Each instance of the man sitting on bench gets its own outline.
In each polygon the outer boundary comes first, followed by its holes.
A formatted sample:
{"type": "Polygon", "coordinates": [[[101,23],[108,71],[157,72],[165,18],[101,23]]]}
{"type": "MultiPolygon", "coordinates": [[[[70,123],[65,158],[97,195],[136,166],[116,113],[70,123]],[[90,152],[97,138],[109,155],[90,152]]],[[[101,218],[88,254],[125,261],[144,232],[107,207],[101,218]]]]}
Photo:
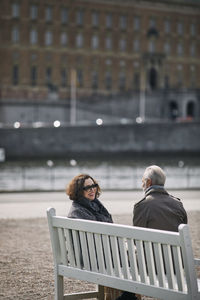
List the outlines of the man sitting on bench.
{"type": "MultiPolygon", "coordinates": [[[[159,166],[153,165],[146,168],[142,178],[142,186],[145,194],[142,200],[135,204],[133,214],[133,226],[143,227],[171,231],[178,231],[178,226],[181,224],[187,224],[187,214],[180,199],[168,194],[164,187],[166,176],[163,170],[159,166]]],[[[122,292],[124,293],[115,300],[129,300],[133,299],[132,293],[126,292],[122,292]]]]}

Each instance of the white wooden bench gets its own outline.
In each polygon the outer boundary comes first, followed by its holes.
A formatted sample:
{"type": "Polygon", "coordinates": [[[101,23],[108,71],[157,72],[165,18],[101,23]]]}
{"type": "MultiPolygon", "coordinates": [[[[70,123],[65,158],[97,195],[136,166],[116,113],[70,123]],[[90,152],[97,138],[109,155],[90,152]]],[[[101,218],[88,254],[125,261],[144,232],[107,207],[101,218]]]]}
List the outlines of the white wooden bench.
{"type": "Polygon", "coordinates": [[[97,222],[56,216],[55,208],[48,208],[47,213],[54,261],[55,273],[55,299],[59,300],[64,299],[85,299],[92,298],[103,299],[103,286],[113,287],[118,289],[152,297],[169,300],[196,299],[200,300],[200,281],[197,277],[194,266],[200,264],[198,259],[194,259],[188,225],[179,225],[179,232],[172,232],[114,224],[97,222]],[[64,277],[69,277],[94,283],[99,286],[98,291],[64,295],[63,280],[64,277]]]}

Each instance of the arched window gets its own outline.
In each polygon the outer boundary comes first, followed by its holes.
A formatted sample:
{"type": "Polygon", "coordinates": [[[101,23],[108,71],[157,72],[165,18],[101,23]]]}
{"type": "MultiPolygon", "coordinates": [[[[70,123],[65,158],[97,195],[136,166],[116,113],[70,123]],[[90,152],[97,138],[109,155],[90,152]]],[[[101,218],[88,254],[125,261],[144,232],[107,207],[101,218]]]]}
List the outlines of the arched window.
{"type": "Polygon", "coordinates": [[[76,47],[78,48],[82,48],[83,46],[83,34],[82,33],[78,33],[76,37],[76,47]]]}
{"type": "Polygon", "coordinates": [[[48,46],[52,45],[53,41],[53,35],[51,31],[46,31],[45,36],[45,45],[48,46]]]}
{"type": "Polygon", "coordinates": [[[31,45],[33,45],[37,44],[38,40],[38,35],[36,30],[34,29],[33,28],[30,32],[30,41],[31,45]]]}
{"type": "Polygon", "coordinates": [[[105,76],[105,86],[107,90],[110,90],[112,87],[112,76],[110,71],[106,71],[105,76]]]}
{"type": "Polygon", "coordinates": [[[18,43],[20,39],[20,35],[19,28],[16,26],[14,26],[12,30],[12,42],[14,43],[18,43]]]}
{"type": "Polygon", "coordinates": [[[112,48],[112,38],[109,36],[107,36],[105,40],[105,46],[106,50],[111,50],[112,48]]]}
{"type": "Polygon", "coordinates": [[[119,90],[124,91],[125,90],[126,82],[126,76],[124,71],[120,71],[119,76],[119,90]]]}
{"type": "Polygon", "coordinates": [[[37,67],[35,66],[31,66],[30,75],[31,80],[31,84],[32,86],[36,86],[37,82],[37,67]]]}
{"type": "Polygon", "coordinates": [[[178,106],[176,102],[175,101],[171,101],[169,104],[169,115],[170,119],[175,120],[178,116],[178,106]]]}
{"type": "Polygon", "coordinates": [[[68,37],[66,32],[62,32],[60,38],[60,42],[62,46],[66,46],[68,41],[68,37]]]}
{"type": "Polygon", "coordinates": [[[91,82],[92,84],[91,85],[93,90],[99,89],[98,88],[98,73],[95,69],[93,72],[92,70],[91,77],[91,82]]]}
{"type": "Polygon", "coordinates": [[[99,37],[97,35],[93,35],[92,37],[91,44],[91,48],[93,49],[97,49],[99,46],[99,37]]]}
{"type": "Polygon", "coordinates": [[[157,70],[156,72],[155,68],[151,68],[149,72],[149,84],[151,88],[152,89],[156,89],[157,87],[157,70]]]}
{"type": "Polygon", "coordinates": [[[188,118],[194,118],[195,106],[194,102],[193,101],[189,101],[187,104],[187,109],[186,113],[188,118]]]}
{"type": "Polygon", "coordinates": [[[120,51],[126,51],[126,39],[125,38],[121,38],[119,41],[119,47],[120,51]]]}

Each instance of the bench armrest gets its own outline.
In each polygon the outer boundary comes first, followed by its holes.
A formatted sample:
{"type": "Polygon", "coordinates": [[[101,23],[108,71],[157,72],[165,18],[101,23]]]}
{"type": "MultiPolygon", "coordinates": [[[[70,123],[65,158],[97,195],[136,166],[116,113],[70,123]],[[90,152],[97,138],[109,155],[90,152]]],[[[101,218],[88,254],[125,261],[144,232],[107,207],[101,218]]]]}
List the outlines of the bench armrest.
{"type": "Polygon", "coordinates": [[[200,266],[200,259],[194,259],[194,262],[196,266],[200,266]]]}

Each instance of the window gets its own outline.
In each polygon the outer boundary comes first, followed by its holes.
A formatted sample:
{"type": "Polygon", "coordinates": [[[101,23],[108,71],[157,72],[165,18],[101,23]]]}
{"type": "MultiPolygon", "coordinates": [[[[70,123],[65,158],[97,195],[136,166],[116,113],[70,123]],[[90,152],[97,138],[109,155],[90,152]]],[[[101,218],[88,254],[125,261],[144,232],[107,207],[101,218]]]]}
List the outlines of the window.
{"type": "Polygon", "coordinates": [[[123,71],[122,70],[119,74],[119,89],[121,90],[125,90],[125,85],[126,81],[125,72],[123,71]]]}
{"type": "Polygon", "coordinates": [[[61,23],[63,24],[67,24],[68,22],[68,9],[66,8],[62,8],[61,11],[61,23]]]}
{"type": "Polygon", "coordinates": [[[76,24],[80,26],[84,25],[83,24],[83,22],[84,14],[82,10],[78,10],[76,13],[76,24]]]}
{"type": "Polygon", "coordinates": [[[187,112],[186,113],[188,118],[194,118],[195,116],[195,111],[196,111],[195,107],[195,103],[193,101],[189,101],[187,104],[187,112]]]}
{"type": "Polygon", "coordinates": [[[97,12],[92,12],[92,26],[96,26],[95,27],[99,26],[99,13],[97,12]]]}
{"type": "Polygon", "coordinates": [[[112,76],[110,71],[107,71],[105,74],[105,86],[107,90],[110,90],[112,87],[112,76]]]}
{"type": "Polygon", "coordinates": [[[191,43],[190,46],[190,56],[193,57],[196,55],[196,47],[195,43],[191,43]]]}
{"type": "Polygon", "coordinates": [[[119,41],[119,47],[120,51],[125,51],[126,49],[126,39],[125,38],[121,38],[119,41]]]}
{"type": "Polygon", "coordinates": [[[14,51],[12,57],[13,61],[15,61],[19,60],[20,57],[19,52],[14,51]]]}
{"type": "Polygon", "coordinates": [[[190,23],[190,32],[191,36],[195,36],[196,34],[196,24],[192,23],[191,25],[190,23]]]}
{"type": "Polygon", "coordinates": [[[155,42],[155,40],[150,40],[149,43],[148,49],[150,53],[154,53],[156,49],[155,42]]]}
{"type": "Polygon", "coordinates": [[[173,120],[174,120],[178,117],[179,113],[178,103],[177,105],[176,101],[172,100],[169,104],[169,118],[173,120]]]}
{"type": "Polygon", "coordinates": [[[18,18],[20,15],[20,7],[18,3],[13,3],[12,6],[12,17],[14,18],[18,18]]]}
{"type": "Polygon", "coordinates": [[[169,88],[169,77],[170,76],[166,75],[164,77],[164,88],[167,89],[169,88]]]}
{"type": "Polygon", "coordinates": [[[138,39],[134,39],[133,44],[133,48],[134,52],[139,52],[140,48],[140,41],[138,39]]]}
{"type": "Polygon", "coordinates": [[[48,46],[52,45],[53,40],[53,36],[51,31],[47,31],[45,34],[45,45],[48,46]]]}
{"type": "Polygon", "coordinates": [[[184,28],[183,27],[183,23],[182,22],[178,22],[177,25],[177,32],[179,35],[183,35],[184,28]]]}
{"type": "Polygon", "coordinates": [[[164,32],[168,34],[170,33],[171,29],[171,25],[169,20],[165,20],[164,23],[164,32]]]}
{"type": "Polygon", "coordinates": [[[76,47],[78,48],[82,48],[83,46],[83,34],[82,33],[78,33],[76,37],[76,47]]]}
{"type": "Polygon", "coordinates": [[[111,28],[112,26],[112,14],[110,13],[109,12],[106,16],[106,28],[111,28]]]}
{"type": "Polygon", "coordinates": [[[13,26],[12,33],[12,42],[14,43],[18,43],[20,39],[19,29],[16,25],[14,28],[13,26]]]}
{"type": "Polygon", "coordinates": [[[19,69],[18,65],[14,65],[13,68],[12,76],[13,74],[12,79],[13,85],[17,85],[19,82],[19,69]]]}
{"type": "Polygon", "coordinates": [[[32,6],[31,4],[30,11],[30,16],[31,20],[36,20],[38,16],[38,6],[34,4],[32,6]]]}
{"type": "Polygon", "coordinates": [[[67,85],[67,73],[66,69],[62,69],[61,72],[61,85],[62,87],[66,87],[67,85]]]}
{"type": "Polygon", "coordinates": [[[169,55],[171,51],[171,47],[169,42],[165,42],[164,45],[164,50],[165,54],[169,55]]]}
{"type": "Polygon", "coordinates": [[[37,44],[38,40],[38,35],[36,30],[34,29],[33,28],[30,32],[30,44],[33,45],[37,44]]]}
{"type": "Polygon", "coordinates": [[[179,42],[177,46],[177,54],[180,56],[184,55],[183,54],[183,46],[181,42],[179,42]]]}
{"type": "Polygon", "coordinates": [[[48,6],[47,8],[46,6],[45,13],[45,18],[46,22],[51,22],[52,20],[52,7],[48,6]]]}
{"type": "Polygon", "coordinates": [[[78,69],[77,72],[77,81],[78,87],[83,87],[83,71],[80,69],[78,69]]]}
{"type": "Polygon", "coordinates": [[[183,66],[179,64],[178,66],[177,64],[177,85],[178,87],[182,87],[183,81],[183,66]]]}
{"type": "Polygon", "coordinates": [[[67,46],[68,38],[68,37],[66,32],[63,32],[61,33],[60,42],[62,46],[67,46]]]}
{"type": "Polygon", "coordinates": [[[191,65],[190,68],[190,86],[191,88],[195,88],[196,86],[196,73],[195,66],[191,65]]]}
{"type": "Polygon", "coordinates": [[[94,89],[98,89],[98,72],[94,70],[91,74],[91,81],[92,85],[91,83],[92,89],[96,90],[94,89]]]}
{"type": "Polygon", "coordinates": [[[138,71],[134,73],[133,78],[133,82],[134,88],[135,90],[139,90],[140,88],[140,75],[138,71]]]}
{"type": "Polygon", "coordinates": [[[31,69],[31,75],[30,73],[31,79],[31,85],[34,86],[37,84],[37,67],[36,66],[32,66],[31,69]]]}
{"type": "Polygon", "coordinates": [[[106,58],[105,64],[108,66],[112,65],[112,60],[108,58],[107,60],[106,58]]]}
{"type": "Polygon", "coordinates": [[[91,44],[91,48],[93,49],[97,49],[99,46],[99,37],[97,35],[93,35],[92,37],[91,44]]]}
{"type": "Polygon", "coordinates": [[[50,87],[51,86],[52,78],[52,68],[51,67],[47,67],[46,70],[46,84],[50,87]]]}
{"type": "Polygon", "coordinates": [[[133,20],[133,28],[135,31],[139,31],[140,27],[140,17],[139,16],[135,16],[133,20]]]}
{"type": "Polygon", "coordinates": [[[127,17],[123,15],[124,16],[120,16],[120,20],[119,25],[120,29],[125,30],[127,27],[127,17]]]}
{"type": "Polygon", "coordinates": [[[109,36],[107,36],[105,40],[105,46],[106,50],[111,50],[112,48],[112,38],[109,36]]]}
{"type": "Polygon", "coordinates": [[[32,53],[30,58],[32,62],[36,61],[37,59],[37,54],[36,53],[32,53]]]}
{"type": "Polygon", "coordinates": [[[149,27],[151,28],[155,28],[156,26],[156,20],[154,18],[150,18],[149,23],[149,27]]]}

